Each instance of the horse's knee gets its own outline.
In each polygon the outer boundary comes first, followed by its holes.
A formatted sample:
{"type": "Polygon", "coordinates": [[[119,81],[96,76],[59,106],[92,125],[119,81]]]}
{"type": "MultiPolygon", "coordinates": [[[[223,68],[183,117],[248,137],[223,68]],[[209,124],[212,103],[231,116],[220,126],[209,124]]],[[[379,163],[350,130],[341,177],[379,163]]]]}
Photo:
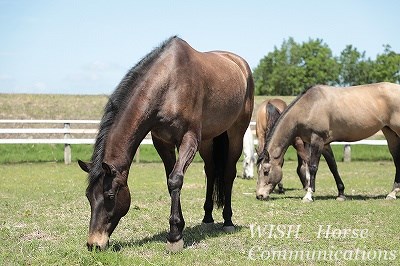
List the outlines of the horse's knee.
{"type": "Polygon", "coordinates": [[[183,184],[183,175],[171,175],[168,179],[167,183],[169,191],[173,191],[177,189],[181,189],[183,184]]]}
{"type": "Polygon", "coordinates": [[[316,173],[318,169],[318,166],[314,164],[312,165],[310,165],[309,168],[310,175],[315,176],[316,173]]]}

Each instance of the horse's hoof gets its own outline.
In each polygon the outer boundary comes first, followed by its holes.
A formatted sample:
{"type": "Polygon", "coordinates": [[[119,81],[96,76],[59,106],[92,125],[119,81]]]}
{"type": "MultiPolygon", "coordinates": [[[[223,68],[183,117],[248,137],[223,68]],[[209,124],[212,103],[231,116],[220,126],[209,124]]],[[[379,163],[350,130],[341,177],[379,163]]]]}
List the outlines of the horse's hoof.
{"type": "Polygon", "coordinates": [[[343,195],[339,196],[335,199],[338,201],[345,201],[346,199],[347,198],[343,195]]]}
{"type": "Polygon", "coordinates": [[[393,195],[388,194],[386,198],[386,200],[396,200],[396,196],[391,196],[393,195]]]}
{"type": "Polygon", "coordinates": [[[184,244],[183,238],[175,242],[171,242],[167,241],[166,248],[167,252],[173,253],[177,253],[183,250],[184,244]]]}
{"type": "Polygon", "coordinates": [[[309,198],[303,198],[302,201],[304,203],[309,203],[313,202],[313,200],[309,198]]]}
{"type": "Polygon", "coordinates": [[[235,232],[235,227],[232,225],[228,226],[223,226],[222,229],[225,233],[231,233],[235,232]]]}

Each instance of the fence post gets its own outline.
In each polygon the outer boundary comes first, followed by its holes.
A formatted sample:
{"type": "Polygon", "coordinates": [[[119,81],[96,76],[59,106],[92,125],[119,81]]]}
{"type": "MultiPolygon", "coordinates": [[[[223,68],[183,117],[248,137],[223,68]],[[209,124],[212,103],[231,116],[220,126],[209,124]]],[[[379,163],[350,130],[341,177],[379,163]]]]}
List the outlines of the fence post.
{"type": "Polygon", "coordinates": [[[351,148],[350,144],[345,144],[344,146],[344,150],[343,161],[346,162],[351,162],[351,148]]]}
{"type": "MultiPolygon", "coordinates": [[[[64,146],[64,161],[66,165],[71,164],[71,148],[70,144],[65,143],[64,146]]],[[[70,124],[68,123],[64,123],[64,128],[66,131],[70,129],[70,124]]],[[[69,133],[64,133],[64,139],[70,139],[70,137],[71,137],[69,133]]]]}

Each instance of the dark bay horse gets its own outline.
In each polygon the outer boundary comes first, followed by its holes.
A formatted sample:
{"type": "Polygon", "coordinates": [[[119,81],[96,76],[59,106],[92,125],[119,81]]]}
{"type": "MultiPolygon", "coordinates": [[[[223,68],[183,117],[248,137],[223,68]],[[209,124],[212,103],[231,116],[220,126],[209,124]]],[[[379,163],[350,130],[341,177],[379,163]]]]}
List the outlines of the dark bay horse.
{"type": "Polygon", "coordinates": [[[282,178],[282,167],[283,157],[288,147],[297,135],[305,142],[310,145],[310,156],[307,163],[310,177],[310,186],[309,191],[310,197],[315,190],[315,179],[321,154],[325,145],[335,141],[357,141],[368,137],[382,130],[387,140],[389,149],[394,161],[396,172],[392,191],[387,195],[387,199],[396,199],[396,193],[400,191],[400,85],[385,82],[381,83],[341,88],[319,85],[312,87],[296,98],[282,114],[268,135],[265,147],[259,159],[266,174],[259,181],[259,193],[265,195],[271,192],[282,178]]]}
{"type": "MultiPolygon", "coordinates": [[[[287,108],[287,103],[280,99],[269,99],[261,103],[257,111],[256,120],[256,133],[258,140],[258,152],[259,158],[263,150],[264,150],[265,140],[269,132],[273,127],[283,111],[287,108]]],[[[291,144],[296,149],[298,161],[297,172],[304,189],[308,191],[309,185],[309,175],[307,175],[307,163],[309,155],[309,145],[303,142],[300,137],[296,137],[291,144]]],[[[338,192],[337,200],[341,201],[345,199],[344,192],[345,188],[337,169],[337,165],[330,145],[326,144],[323,149],[322,153],[335,180],[337,186],[338,192]]],[[[262,182],[264,174],[264,170],[261,163],[257,164],[258,170],[258,181],[256,191],[256,195],[257,199],[264,200],[268,200],[269,193],[265,194],[263,190],[262,182]]],[[[307,193],[303,199],[303,201],[307,202],[312,200],[311,195],[307,193]]],[[[279,193],[284,193],[283,183],[279,181],[278,185],[279,189],[279,193]]]]}
{"type": "Polygon", "coordinates": [[[135,153],[147,133],[151,131],[153,143],[164,164],[168,189],[171,199],[171,210],[169,219],[170,229],[167,239],[167,250],[178,251],[184,247],[182,232],[185,224],[181,209],[180,196],[185,172],[198,150],[204,161],[207,180],[204,223],[213,223],[212,213],[214,201],[219,208],[223,206],[224,230],[233,231],[231,200],[232,185],[236,174],[236,164],[242,152],[243,136],[249,124],[253,108],[254,88],[251,71],[245,60],[234,54],[222,51],[200,52],[196,51],[183,40],[174,36],[152,51],[127,73],[108,100],[99,130],[90,164],[79,161],[80,167],[88,173],[88,186],[85,192],[91,207],[91,215],[87,245],[90,250],[94,248],[102,250],[107,247],[110,236],[120,220],[129,210],[131,199],[127,181],[131,164],[135,153]],[[175,148],[179,152],[176,159],[175,148]]]}

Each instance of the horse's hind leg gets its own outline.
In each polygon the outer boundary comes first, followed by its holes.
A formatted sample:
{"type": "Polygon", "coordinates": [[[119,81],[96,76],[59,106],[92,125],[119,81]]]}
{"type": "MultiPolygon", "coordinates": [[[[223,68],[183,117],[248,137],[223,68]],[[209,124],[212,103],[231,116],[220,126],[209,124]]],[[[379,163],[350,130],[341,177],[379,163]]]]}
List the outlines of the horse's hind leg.
{"type": "Polygon", "coordinates": [[[392,191],[387,195],[386,199],[396,199],[396,195],[400,190],[400,138],[394,131],[387,127],[386,127],[382,129],[382,131],[387,139],[389,150],[393,158],[396,169],[395,179],[394,182],[392,191]]]}
{"type": "Polygon", "coordinates": [[[324,157],[332,174],[333,174],[337,186],[338,192],[338,197],[336,198],[338,201],[342,201],[346,199],[344,193],[345,186],[340,176],[338,171],[337,166],[335,159],[334,154],[330,145],[328,144],[329,145],[325,145],[324,149],[322,150],[322,154],[324,157]]]}
{"type": "Polygon", "coordinates": [[[232,221],[232,208],[231,204],[233,183],[237,172],[236,165],[241,155],[243,146],[243,135],[240,134],[240,130],[234,126],[228,131],[229,143],[229,148],[224,177],[224,187],[225,199],[223,213],[224,222],[223,227],[224,232],[233,232],[235,229],[234,225],[232,221]]]}
{"type": "Polygon", "coordinates": [[[204,169],[206,176],[207,181],[206,182],[207,185],[206,190],[206,197],[204,205],[204,209],[205,213],[202,222],[205,224],[211,224],[215,221],[212,216],[213,206],[213,196],[215,175],[214,170],[214,165],[212,153],[212,149],[213,149],[211,141],[202,141],[199,150],[200,155],[204,162],[204,169]]]}

